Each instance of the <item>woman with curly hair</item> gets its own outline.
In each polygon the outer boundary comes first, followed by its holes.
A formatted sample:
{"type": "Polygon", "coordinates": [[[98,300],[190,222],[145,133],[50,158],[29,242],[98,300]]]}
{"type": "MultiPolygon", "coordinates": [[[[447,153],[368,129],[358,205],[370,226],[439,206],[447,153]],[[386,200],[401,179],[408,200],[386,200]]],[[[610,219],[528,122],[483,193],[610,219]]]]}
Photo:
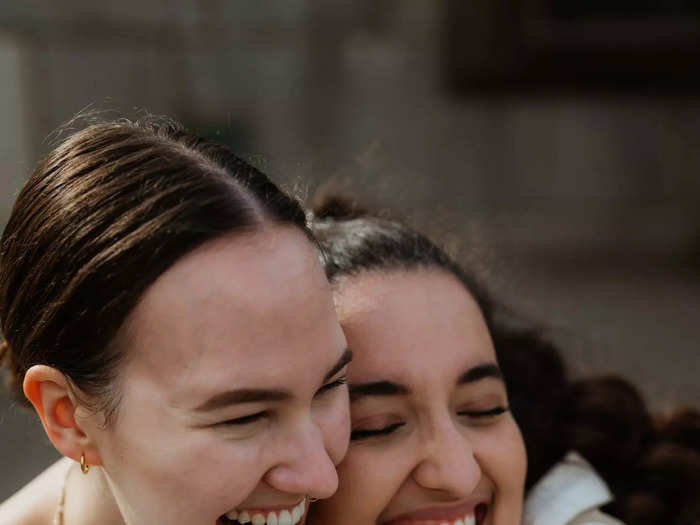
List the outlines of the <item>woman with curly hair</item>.
{"type": "Polygon", "coordinates": [[[330,199],[317,208],[313,229],[320,242],[326,273],[333,287],[337,313],[355,357],[349,372],[351,407],[351,445],[339,468],[340,488],[332,498],[311,507],[311,523],[343,525],[523,525],[650,524],[698,525],[700,516],[700,415],[691,409],[654,422],[635,388],[615,376],[569,381],[559,351],[533,330],[503,320],[494,302],[475,278],[426,237],[397,222],[369,215],[340,199],[330,199]]]}

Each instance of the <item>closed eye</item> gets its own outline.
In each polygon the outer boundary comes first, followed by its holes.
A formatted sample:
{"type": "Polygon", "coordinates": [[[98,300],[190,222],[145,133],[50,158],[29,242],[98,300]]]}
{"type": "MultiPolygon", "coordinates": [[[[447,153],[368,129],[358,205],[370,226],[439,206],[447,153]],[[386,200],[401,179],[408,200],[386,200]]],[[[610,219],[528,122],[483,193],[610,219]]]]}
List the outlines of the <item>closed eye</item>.
{"type": "Polygon", "coordinates": [[[379,429],[361,429],[355,430],[351,432],[351,440],[359,440],[377,436],[381,436],[390,434],[405,424],[402,422],[398,422],[379,429]]]}
{"type": "Polygon", "coordinates": [[[341,386],[347,384],[348,380],[346,375],[345,375],[335,380],[324,385],[316,392],[315,396],[323,395],[329,391],[341,386]]]}
{"type": "Polygon", "coordinates": [[[251,424],[256,422],[268,416],[266,412],[262,411],[257,413],[252,414],[238,418],[233,419],[222,422],[220,425],[225,426],[242,426],[251,424]]]}
{"type": "Polygon", "coordinates": [[[481,411],[459,411],[457,415],[478,418],[483,418],[496,416],[506,412],[510,409],[506,407],[495,407],[490,409],[481,411]]]}

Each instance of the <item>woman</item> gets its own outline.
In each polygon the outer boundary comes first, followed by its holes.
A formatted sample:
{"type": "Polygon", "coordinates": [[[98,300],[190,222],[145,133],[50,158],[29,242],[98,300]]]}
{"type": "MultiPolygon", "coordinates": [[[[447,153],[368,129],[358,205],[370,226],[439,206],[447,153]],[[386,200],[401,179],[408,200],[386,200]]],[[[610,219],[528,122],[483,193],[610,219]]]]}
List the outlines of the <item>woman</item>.
{"type": "MultiPolygon", "coordinates": [[[[602,512],[601,506],[632,523],[697,523],[689,519],[699,509],[696,498],[700,444],[686,447],[671,460],[651,444],[664,442],[660,432],[656,436],[640,396],[627,383],[611,377],[569,383],[557,351],[531,331],[510,329],[495,320],[494,307],[476,281],[425,237],[395,222],[371,217],[335,199],[320,207],[314,227],[324,255],[326,272],[332,284],[339,318],[355,357],[349,372],[352,429],[350,450],[339,468],[340,486],[335,496],[312,507],[310,522],[319,524],[464,525],[527,525],[619,524],[618,520],[602,512]],[[660,480],[677,491],[671,499],[654,484],[660,480]],[[609,486],[582,456],[596,463],[609,482],[609,486]],[[526,448],[529,464],[526,480],[526,448]]],[[[688,412],[676,420],[676,436],[698,436],[698,413],[688,412]]]]}
{"type": "Polygon", "coordinates": [[[67,458],[45,472],[0,507],[0,524],[146,524],[221,525],[243,523],[283,525],[304,522],[309,498],[328,498],[338,487],[335,467],[346,451],[349,430],[345,369],[350,355],[334,313],[330,291],[309,236],[302,209],[264,175],[223,147],[191,135],[174,126],[120,121],[93,125],[69,137],[38,166],[18,197],[0,243],[0,318],[5,342],[2,349],[14,388],[31,402],[52,444],[67,458]]]}

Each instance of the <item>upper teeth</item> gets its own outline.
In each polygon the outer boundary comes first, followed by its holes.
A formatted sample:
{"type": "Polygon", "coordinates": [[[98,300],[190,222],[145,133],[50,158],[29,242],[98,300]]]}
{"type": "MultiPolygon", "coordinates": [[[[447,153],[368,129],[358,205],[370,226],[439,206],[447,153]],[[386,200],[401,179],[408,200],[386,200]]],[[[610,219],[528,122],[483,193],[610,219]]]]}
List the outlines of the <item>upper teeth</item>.
{"type": "Polygon", "coordinates": [[[475,519],[474,514],[470,513],[470,514],[465,515],[464,519],[459,519],[451,523],[450,523],[446,521],[441,523],[441,525],[475,525],[475,519]]]}
{"type": "MultiPolygon", "coordinates": [[[[304,514],[305,508],[305,500],[303,500],[291,509],[269,511],[265,514],[259,511],[235,510],[226,513],[226,517],[232,520],[236,520],[242,524],[252,523],[254,525],[296,525],[304,514]]],[[[464,523],[458,525],[474,525],[473,522],[468,524],[464,523]]]]}

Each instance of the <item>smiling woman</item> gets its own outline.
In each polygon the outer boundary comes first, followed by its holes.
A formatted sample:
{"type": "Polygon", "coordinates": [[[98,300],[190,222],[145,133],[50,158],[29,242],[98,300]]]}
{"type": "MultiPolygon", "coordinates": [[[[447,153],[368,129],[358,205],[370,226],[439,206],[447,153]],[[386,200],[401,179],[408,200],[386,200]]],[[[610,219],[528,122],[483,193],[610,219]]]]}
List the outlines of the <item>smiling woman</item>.
{"type": "Polygon", "coordinates": [[[332,285],[339,318],[355,356],[348,375],[351,400],[351,445],[339,468],[340,488],[333,497],[310,507],[309,523],[324,525],[595,525],[611,524],[646,525],[656,524],[693,525],[700,523],[700,413],[691,407],[653,419],[635,388],[622,378],[605,376],[568,380],[562,358],[556,348],[525,323],[495,304],[476,280],[428,238],[402,224],[368,214],[343,199],[329,199],[318,208],[313,227],[320,244],[327,275],[332,285]]]}
{"type": "Polygon", "coordinates": [[[54,446],[66,457],[0,506],[0,524],[145,524],[222,525],[242,523],[289,525],[305,521],[309,498],[328,498],[338,487],[335,466],[346,453],[349,426],[345,371],[350,354],[334,313],[329,286],[312,245],[302,209],[258,171],[220,146],[186,133],[171,124],[116,122],[93,125],[69,137],[41,163],[20,193],[0,243],[0,319],[12,384],[33,406],[54,446]]]}
{"type": "Polygon", "coordinates": [[[351,452],[340,468],[342,486],[338,496],[326,504],[319,504],[320,510],[353,501],[364,501],[362,511],[355,507],[355,523],[413,523],[514,524],[519,522],[526,465],[524,445],[517,426],[508,409],[508,398],[487,328],[476,302],[452,276],[430,268],[387,272],[370,272],[340,286],[336,298],[341,324],[358,357],[349,374],[351,399],[352,439],[351,452]],[[376,475],[367,481],[363,466],[372,464],[376,475]],[[362,499],[355,491],[365,491],[369,485],[374,485],[362,499]]]}
{"type": "MultiPolygon", "coordinates": [[[[525,367],[512,367],[513,362],[547,362],[536,357],[546,349],[536,339],[504,333],[495,323],[492,303],[479,284],[430,240],[400,223],[368,215],[339,200],[331,199],[320,207],[313,227],[321,247],[327,275],[332,284],[339,319],[355,357],[348,374],[351,403],[351,442],[348,454],[339,467],[340,487],[333,497],[311,507],[309,522],[314,524],[355,525],[565,525],[620,523],[596,509],[611,500],[607,486],[580,456],[568,456],[560,468],[532,490],[526,504],[526,447],[518,423],[523,421],[523,400],[532,399],[523,385],[530,380],[525,367]],[[561,487],[578,487],[561,499],[561,487]]],[[[528,439],[527,455],[536,460],[532,473],[542,474],[540,444],[528,439]]],[[[531,437],[531,425],[525,425],[526,437],[531,437]]],[[[526,410],[538,414],[538,406],[526,410]]]]}
{"type": "Polygon", "coordinates": [[[523,439],[510,409],[508,393],[487,324],[489,310],[476,283],[426,238],[394,222],[366,216],[348,219],[321,215],[313,227],[321,245],[327,274],[332,283],[339,320],[356,357],[349,371],[351,407],[351,446],[345,461],[339,466],[340,488],[334,497],[311,507],[310,522],[319,524],[464,525],[517,525],[521,521],[526,471],[526,453],[523,439]]]}

